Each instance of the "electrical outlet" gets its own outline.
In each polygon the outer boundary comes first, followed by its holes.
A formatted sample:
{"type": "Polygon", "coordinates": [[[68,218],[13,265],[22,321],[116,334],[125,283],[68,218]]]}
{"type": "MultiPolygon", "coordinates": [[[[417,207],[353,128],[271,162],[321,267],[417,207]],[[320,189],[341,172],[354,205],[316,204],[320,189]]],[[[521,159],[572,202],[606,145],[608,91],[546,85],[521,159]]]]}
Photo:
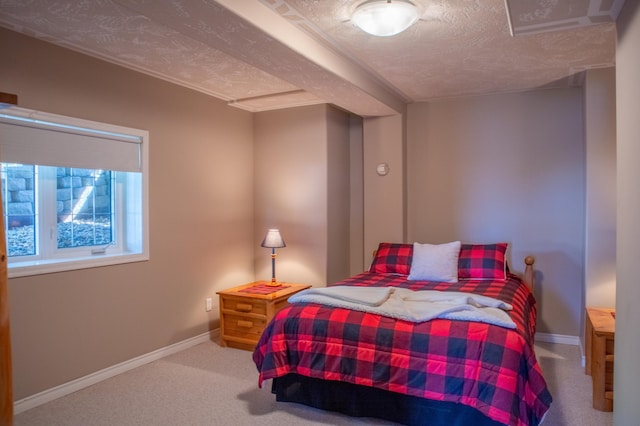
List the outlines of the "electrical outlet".
{"type": "Polygon", "coordinates": [[[208,312],[212,310],[212,298],[207,298],[206,301],[206,311],[208,312]]]}

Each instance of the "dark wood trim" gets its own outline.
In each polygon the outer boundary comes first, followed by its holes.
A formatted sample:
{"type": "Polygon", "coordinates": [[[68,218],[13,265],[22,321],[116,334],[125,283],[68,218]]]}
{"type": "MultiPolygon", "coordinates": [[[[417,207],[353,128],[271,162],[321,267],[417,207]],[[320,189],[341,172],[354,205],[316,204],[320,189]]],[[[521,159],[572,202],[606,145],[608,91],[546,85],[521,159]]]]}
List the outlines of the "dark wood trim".
{"type": "Polygon", "coordinates": [[[17,105],[18,103],[18,97],[16,94],[12,94],[3,92],[0,92],[0,103],[6,104],[17,105]]]}
{"type": "Polygon", "coordinates": [[[5,426],[11,426],[13,423],[13,396],[11,346],[8,293],[7,284],[8,284],[6,239],[2,208],[1,195],[0,198],[0,425],[5,426]]]}

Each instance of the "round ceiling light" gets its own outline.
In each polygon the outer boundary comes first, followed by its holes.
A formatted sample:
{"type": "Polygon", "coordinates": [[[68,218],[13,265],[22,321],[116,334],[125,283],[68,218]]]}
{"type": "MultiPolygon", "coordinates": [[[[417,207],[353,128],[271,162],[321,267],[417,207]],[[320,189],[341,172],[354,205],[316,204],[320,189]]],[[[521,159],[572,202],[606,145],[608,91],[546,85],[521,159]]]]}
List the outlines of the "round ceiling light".
{"type": "Polygon", "coordinates": [[[351,18],[352,22],[364,31],[375,36],[392,36],[402,32],[415,23],[418,19],[418,11],[416,6],[411,2],[407,0],[369,0],[359,5],[355,10],[351,18]]]}

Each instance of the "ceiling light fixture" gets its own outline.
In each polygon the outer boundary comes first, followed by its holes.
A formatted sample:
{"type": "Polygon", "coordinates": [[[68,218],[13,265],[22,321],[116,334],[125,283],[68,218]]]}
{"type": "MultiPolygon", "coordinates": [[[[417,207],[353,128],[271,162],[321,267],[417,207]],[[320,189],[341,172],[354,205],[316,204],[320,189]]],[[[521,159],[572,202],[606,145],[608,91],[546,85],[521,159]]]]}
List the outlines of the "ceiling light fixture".
{"type": "Polygon", "coordinates": [[[416,5],[407,0],[369,0],[359,5],[355,10],[351,18],[352,22],[364,31],[370,34],[383,37],[395,35],[404,31],[412,25],[418,20],[418,11],[416,5]]]}

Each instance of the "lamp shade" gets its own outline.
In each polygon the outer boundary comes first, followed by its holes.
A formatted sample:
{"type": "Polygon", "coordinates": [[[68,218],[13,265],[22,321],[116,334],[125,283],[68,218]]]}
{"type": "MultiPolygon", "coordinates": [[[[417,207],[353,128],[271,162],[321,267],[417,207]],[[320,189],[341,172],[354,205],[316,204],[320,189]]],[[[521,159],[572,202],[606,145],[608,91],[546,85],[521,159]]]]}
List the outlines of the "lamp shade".
{"type": "Polygon", "coordinates": [[[268,230],[261,244],[261,247],[272,248],[278,248],[287,247],[278,229],[268,229],[268,230]]]}
{"type": "Polygon", "coordinates": [[[352,22],[364,31],[375,36],[392,36],[404,31],[412,25],[418,20],[418,11],[415,5],[411,2],[407,0],[369,0],[359,5],[355,10],[351,18],[352,22]]]}

